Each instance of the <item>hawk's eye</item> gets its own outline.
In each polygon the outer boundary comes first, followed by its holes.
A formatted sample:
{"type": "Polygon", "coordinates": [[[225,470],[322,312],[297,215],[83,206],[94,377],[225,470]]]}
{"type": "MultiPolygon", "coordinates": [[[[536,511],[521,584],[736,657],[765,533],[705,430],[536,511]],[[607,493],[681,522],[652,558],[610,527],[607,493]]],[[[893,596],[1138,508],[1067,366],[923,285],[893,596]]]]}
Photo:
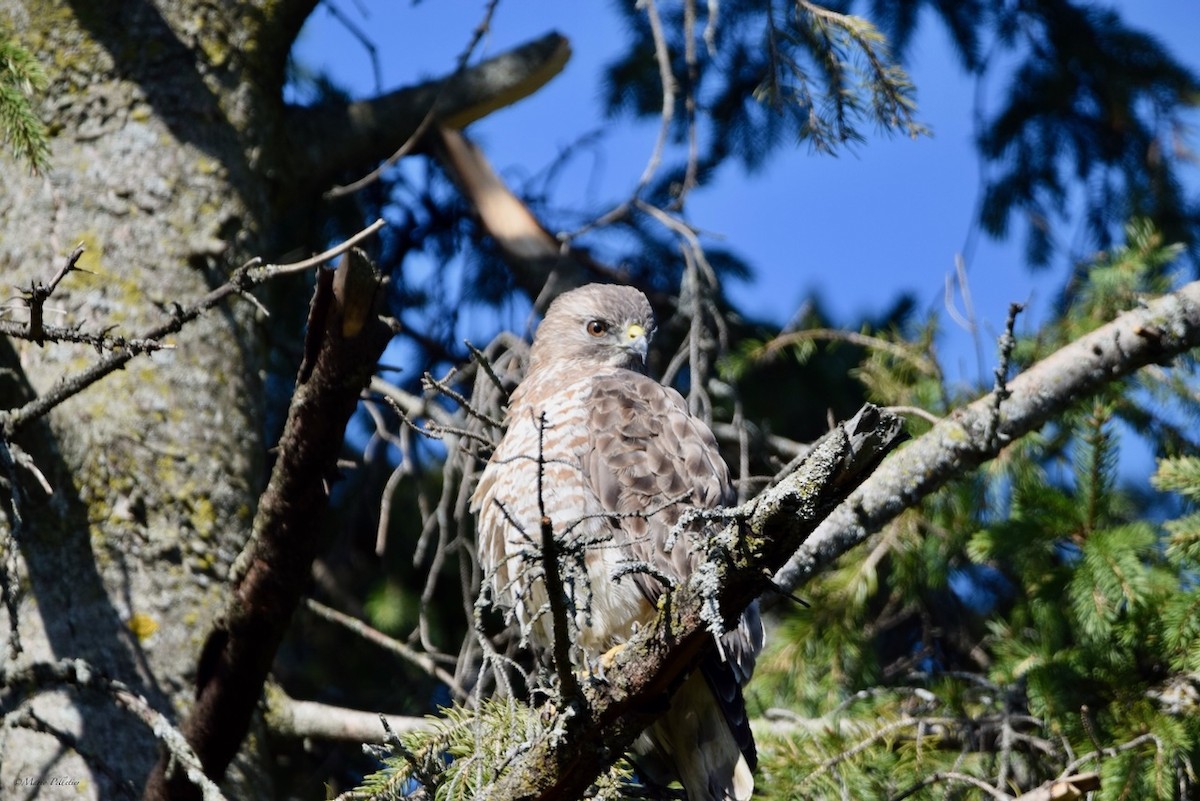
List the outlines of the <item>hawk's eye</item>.
{"type": "Polygon", "coordinates": [[[590,320],[586,325],[586,329],[591,336],[598,337],[602,336],[609,331],[609,324],[603,320],[590,320]]]}

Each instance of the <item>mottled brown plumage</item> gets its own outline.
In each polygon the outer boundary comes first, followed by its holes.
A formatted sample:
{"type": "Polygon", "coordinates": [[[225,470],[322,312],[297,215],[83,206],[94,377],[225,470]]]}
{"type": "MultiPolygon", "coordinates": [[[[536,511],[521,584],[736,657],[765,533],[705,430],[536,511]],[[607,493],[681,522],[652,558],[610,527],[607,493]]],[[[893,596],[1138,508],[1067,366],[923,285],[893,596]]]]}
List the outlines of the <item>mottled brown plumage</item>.
{"type": "MultiPolygon", "coordinates": [[[[646,297],[631,287],[590,285],[562,295],[549,308],[532,345],[529,372],[510,400],[506,433],[482,475],[471,504],[478,515],[480,556],[492,598],[535,646],[548,651],[554,641],[538,548],[542,515],[548,516],[563,553],[560,566],[571,610],[572,657],[582,666],[593,669],[600,654],[623,642],[655,616],[655,601],[667,582],[683,582],[699,562],[695,539],[705,534],[700,523],[668,547],[671,529],[689,508],[714,509],[734,502],[731,479],[708,426],[690,414],[681,395],[640,373],[654,322],[646,297]]],[[[727,661],[715,654],[686,679],[665,715],[642,736],[636,748],[642,773],[658,784],[680,779],[691,801],[745,801],[753,789],[754,748],[740,692],[762,643],[762,627],[754,608],[721,640],[727,661]]]]}

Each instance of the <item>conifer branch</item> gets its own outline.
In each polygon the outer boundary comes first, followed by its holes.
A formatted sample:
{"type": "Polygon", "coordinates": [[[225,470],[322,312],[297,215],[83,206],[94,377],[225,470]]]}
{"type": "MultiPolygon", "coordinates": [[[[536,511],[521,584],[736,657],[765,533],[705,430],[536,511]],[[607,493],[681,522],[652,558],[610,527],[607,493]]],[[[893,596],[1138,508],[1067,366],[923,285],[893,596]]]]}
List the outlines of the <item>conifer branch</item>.
{"type": "Polygon", "coordinates": [[[1167,363],[1200,344],[1200,282],[1195,282],[1128,312],[1053,353],[1007,383],[1008,397],[1000,407],[993,435],[989,437],[989,423],[997,414],[994,392],[947,416],[943,421],[891,457],[815,530],[774,579],[784,589],[795,590],[841,555],[955,477],[997,455],[1005,444],[1036,430],[1081,398],[1146,366],[1167,363]]]}

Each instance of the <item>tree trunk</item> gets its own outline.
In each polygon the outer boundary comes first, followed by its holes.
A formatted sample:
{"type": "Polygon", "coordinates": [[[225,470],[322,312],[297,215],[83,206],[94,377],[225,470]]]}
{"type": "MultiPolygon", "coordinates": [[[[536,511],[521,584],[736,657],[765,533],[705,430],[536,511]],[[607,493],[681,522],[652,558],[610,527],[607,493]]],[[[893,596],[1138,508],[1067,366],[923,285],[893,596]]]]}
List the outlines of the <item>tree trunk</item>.
{"type": "MultiPolygon", "coordinates": [[[[399,147],[430,115],[462,125],[537,89],[563,66],[570,50],[556,34],[437,81],[329,110],[290,109],[282,101],[284,69],[292,41],[317,0],[0,0],[0,21],[45,66],[50,82],[40,108],[52,135],[49,172],[32,176],[9,162],[0,185],[0,271],[11,288],[47,283],[78,243],[85,253],[46,303],[46,322],[133,337],[172,318],[173,304],[194,302],[254,256],[276,261],[289,250],[314,248],[312,216],[329,181],[344,170],[365,171],[399,147]]],[[[263,379],[267,324],[273,337],[300,342],[300,330],[277,330],[286,314],[259,321],[253,305],[236,298],[183,328],[167,349],[138,359],[14,433],[13,442],[32,456],[36,471],[20,465],[0,477],[21,476],[0,505],[0,574],[9,569],[17,601],[0,610],[0,638],[8,640],[0,665],[0,794],[103,799],[138,797],[160,751],[149,728],[108,699],[70,686],[4,686],[22,666],[76,658],[129,687],[177,722],[191,708],[200,648],[229,599],[230,569],[246,542],[265,474],[263,379]],[[53,491],[42,490],[36,470],[53,491]]],[[[90,346],[0,340],[0,410],[16,408],[101,359],[90,346]]],[[[270,791],[251,758],[231,778],[234,798],[265,797],[270,791]]]]}
{"type": "MultiPolygon", "coordinates": [[[[279,230],[274,139],[278,136],[280,68],[262,63],[272,52],[261,36],[264,3],[161,2],[79,2],[2,3],[3,18],[50,72],[42,113],[53,134],[49,172],[35,177],[8,165],[0,192],[0,269],[11,286],[47,281],[77,242],[86,248],[79,265],[91,274],[70,273],[47,302],[47,321],[135,335],[168,317],[172,303],[195,300],[253,254],[271,255],[290,244],[279,230]],[[246,80],[247,74],[273,75],[269,80],[246,80]]],[[[77,657],[135,689],[162,712],[180,714],[188,705],[199,644],[222,606],[228,571],[246,538],[263,472],[261,347],[250,304],[235,302],[202,317],[176,337],[173,348],[135,362],[55,409],[19,437],[55,490],[51,498],[39,497],[31,480],[18,541],[21,596],[17,622],[23,651],[14,663],[77,657]]],[[[7,791],[41,781],[41,797],[136,798],[159,753],[152,733],[108,701],[64,689],[33,695],[28,708],[44,724],[0,731],[0,786],[7,791]]],[[[38,395],[99,359],[88,346],[18,344],[4,346],[3,367],[16,369],[38,395]]],[[[17,400],[6,388],[5,407],[17,400]]]]}

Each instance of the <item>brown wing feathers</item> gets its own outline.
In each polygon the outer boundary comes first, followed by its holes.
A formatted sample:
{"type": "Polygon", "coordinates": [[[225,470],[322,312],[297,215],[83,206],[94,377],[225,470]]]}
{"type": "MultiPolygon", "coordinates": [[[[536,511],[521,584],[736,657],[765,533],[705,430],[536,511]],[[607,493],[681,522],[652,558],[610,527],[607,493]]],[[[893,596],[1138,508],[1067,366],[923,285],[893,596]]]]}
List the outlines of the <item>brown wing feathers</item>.
{"type": "MultiPolygon", "coordinates": [[[[687,538],[680,538],[671,554],[664,553],[659,545],[689,507],[712,508],[732,502],[732,493],[727,467],[718,455],[716,443],[708,429],[697,426],[678,393],[642,375],[623,370],[595,377],[589,397],[593,449],[585,464],[585,477],[593,483],[606,508],[634,517],[622,517],[615,523],[633,535],[629,546],[636,558],[680,580],[690,573],[697,557],[688,551],[687,538]]],[[[714,651],[699,666],[752,770],[758,758],[741,690],[741,665],[724,661],[714,651]]],[[[724,636],[725,650],[742,655],[759,649],[744,625],[724,636]]],[[[650,577],[641,577],[640,584],[653,599],[662,590],[650,577]]]]}

